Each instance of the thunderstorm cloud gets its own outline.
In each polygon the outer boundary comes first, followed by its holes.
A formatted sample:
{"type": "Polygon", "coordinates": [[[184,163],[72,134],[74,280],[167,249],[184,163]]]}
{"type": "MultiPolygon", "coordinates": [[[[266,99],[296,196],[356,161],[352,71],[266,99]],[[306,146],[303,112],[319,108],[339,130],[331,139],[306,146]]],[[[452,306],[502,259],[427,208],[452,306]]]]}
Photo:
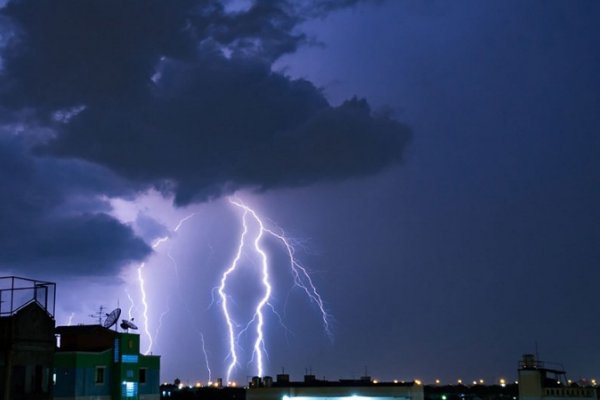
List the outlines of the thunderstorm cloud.
{"type": "Polygon", "coordinates": [[[336,106],[330,104],[318,87],[303,79],[293,79],[271,68],[277,58],[311,42],[300,30],[300,23],[358,2],[349,0],[254,2],[246,9],[230,10],[221,1],[163,0],[11,0],[0,10],[1,36],[0,89],[3,157],[0,184],[11,189],[1,211],[4,243],[0,243],[0,266],[41,265],[86,271],[113,271],[124,263],[143,259],[151,250],[132,229],[109,216],[110,207],[99,198],[128,195],[152,187],[173,195],[178,205],[218,197],[242,188],[258,190],[300,186],[373,174],[400,161],[411,132],[406,126],[386,115],[374,113],[364,99],[352,98],[336,106]],[[50,133],[35,135],[29,132],[38,128],[50,133]]]}
{"type": "Polygon", "coordinates": [[[129,262],[142,259],[150,253],[149,246],[134,235],[133,230],[110,216],[108,204],[96,195],[100,193],[127,196],[129,191],[105,169],[83,161],[61,160],[34,157],[28,154],[28,147],[21,135],[13,135],[3,131],[0,137],[0,182],[2,186],[2,204],[0,211],[0,264],[3,268],[20,275],[23,270],[35,270],[39,274],[84,272],[88,275],[108,275],[118,273],[118,268],[129,262]]]}

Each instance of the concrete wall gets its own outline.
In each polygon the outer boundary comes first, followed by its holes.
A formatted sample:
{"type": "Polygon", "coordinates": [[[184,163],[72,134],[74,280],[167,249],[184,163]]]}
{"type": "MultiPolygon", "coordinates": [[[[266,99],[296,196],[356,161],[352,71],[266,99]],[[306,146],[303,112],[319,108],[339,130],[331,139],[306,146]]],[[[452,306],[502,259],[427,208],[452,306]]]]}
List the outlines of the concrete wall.
{"type": "Polygon", "coordinates": [[[54,329],[55,325],[54,319],[41,307],[35,301],[20,309],[15,315],[0,318],[0,398],[7,400],[40,400],[51,399],[51,378],[55,345],[54,329]]]}

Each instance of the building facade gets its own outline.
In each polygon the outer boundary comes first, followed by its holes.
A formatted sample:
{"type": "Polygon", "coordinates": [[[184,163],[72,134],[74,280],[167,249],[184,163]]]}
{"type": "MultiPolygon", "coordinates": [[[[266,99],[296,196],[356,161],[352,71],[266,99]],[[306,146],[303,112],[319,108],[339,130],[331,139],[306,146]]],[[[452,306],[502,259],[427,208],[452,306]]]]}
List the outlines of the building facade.
{"type": "Polygon", "coordinates": [[[54,305],[55,283],[45,282],[11,276],[9,277],[0,277],[0,400],[46,400],[52,398],[51,376],[55,346],[54,333],[55,323],[53,315],[54,311],[54,305]]]}
{"type": "Polygon", "coordinates": [[[98,325],[61,326],[57,328],[60,344],[55,355],[54,396],[55,400],[158,400],[159,396],[160,356],[142,355],[139,351],[139,334],[117,332],[98,325]]]}
{"type": "Polygon", "coordinates": [[[518,377],[518,382],[519,400],[598,400],[597,388],[589,386],[580,386],[569,381],[566,377],[566,373],[561,366],[551,366],[541,361],[537,360],[535,356],[531,354],[525,354],[519,364],[518,377]]]}

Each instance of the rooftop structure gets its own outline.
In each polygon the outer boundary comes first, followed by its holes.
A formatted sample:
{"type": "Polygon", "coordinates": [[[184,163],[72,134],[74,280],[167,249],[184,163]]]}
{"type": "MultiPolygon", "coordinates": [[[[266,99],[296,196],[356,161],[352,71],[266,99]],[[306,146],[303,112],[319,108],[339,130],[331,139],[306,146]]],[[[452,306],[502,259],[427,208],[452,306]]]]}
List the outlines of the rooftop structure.
{"type": "Polygon", "coordinates": [[[42,281],[13,276],[0,277],[0,317],[5,317],[13,315],[21,309],[33,302],[37,302],[39,306],[51,316],[54,317],[56,294],[56,284],[52,282],[42,281]]]}
{"type": "Polygon", "coordinates": [[[57,326],[56,331],[60,338],[60,345],[55,356],[55,383],[54,398],[63,400],[78,399],[96,399],[103,398],[117,400],[125,399],[136,400],[158,400],[159,394],[160,356],[139,354],[139,334],[113,331],[100,325],[57,326]]]}
{"type": "Polygon", "coordinates": [[[34,280],[12,276],[0,277],[0,398],[4,400],[43,400],[52,398],[52,387],[50,378],[52,373],[55,344],[54,330],[55,324],[54,317],[55,283],[34,280]]]}
{"type": "Polygon", "coordinates": [[[595,387],[582,387],[575,384],[569,384],[566,373],[561,365],[555,365],[537,360],[533,354],[525,354],[519,364],[518,374],[519,388],[519,400],[567,400],[574,399],[585,400],[597,399],[597,392],[595,387]]]}
{"type": "Polygon", "coordinates": [[[313,375],[305,375],[304,380],[300,382],[289,381],[289,375],[280,373],[275,381],[269,375],[262,378],[254,377],[246,394],[247,400],[366,400],[389,400],[393,399],[418,400],[424,400],[423,386],[416,382],[381,382],[365,377],[358,379],[343,379],[336,381],[319,380],[313,375]]]}

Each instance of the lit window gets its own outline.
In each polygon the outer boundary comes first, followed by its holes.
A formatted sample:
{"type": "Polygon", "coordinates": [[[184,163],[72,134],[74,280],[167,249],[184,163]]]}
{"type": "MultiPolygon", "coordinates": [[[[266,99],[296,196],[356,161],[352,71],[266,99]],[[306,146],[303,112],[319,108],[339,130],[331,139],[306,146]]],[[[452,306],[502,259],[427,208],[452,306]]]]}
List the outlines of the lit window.
{"type": "Polygon", "coordinates": [[[127,398],[136,397],[137,397],[138,389],[137,382],[125,381],[122,384],[122,396],[127,398]]]}

